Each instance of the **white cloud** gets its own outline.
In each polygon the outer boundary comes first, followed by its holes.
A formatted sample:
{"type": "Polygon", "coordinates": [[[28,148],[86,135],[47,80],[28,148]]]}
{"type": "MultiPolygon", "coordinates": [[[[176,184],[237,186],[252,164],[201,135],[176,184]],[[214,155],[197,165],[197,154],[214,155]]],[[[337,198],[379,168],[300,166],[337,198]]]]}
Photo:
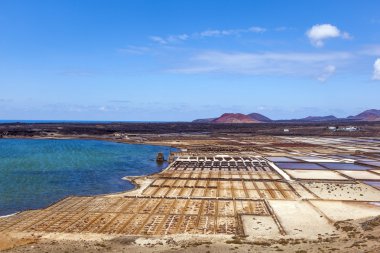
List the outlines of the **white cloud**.
{"type": "Polygon", "coordinates": [[[216,36],[220,35],[220,31],[218,30],[207,30],[202,32],[201,31],[200,36],[205,37],[212,36],[216,36]]]}
{"type": "Polygon", "coordinates": [[[149,38],[153,41],[158,43],[161,44],[167,44],[167,42],[164,38],[157,36],[150,36],[149,38]]]}
{"type": "Polygon", "coordinates": [[[183,41],[189,39],[189,35],[185,34],[180,34],[178,35],[172,35],[168,36],[166,40],[168,41],[166,42],[172,42],[183,41]]]}
{"type": "Polygon", "coordinates": [[[248,30],[251,32],[261,33],[266,31],[266,29],[261,27],[253,26],[254,27],[250,27],[248,30]]]}
{"type": "Polygon", "coordinates": [[[147,47],[137,46],[130,45],[124,48],[120,48],[116,50],[121,53],[138,54],[144,54],[149,52],[150,50],[151,52],[150,48],[147,47]]]}
{"type": "Polygon", "coordinates": [[[155,36],[151,36],[150,39],[155,42],[161,44],[176,43],[174,42],[184,41],[190,39],[202,38],[207,37],[219,37],[226,36],[239,35],[243,33],[262,33],[266,31],[266,29],[261,27],[255,26],[253,26],[248,28],[242,29],[231,29],[225,30],[211,29],[200,32],[192,33],[193,34],[188,34],[170,35],[165,37],[155,36]]]}
{"type": "Polygon", "coordinates": [[[198,34],[202,37],[213,37],[230,35],[237,32],[236,30],[206,30],[198,34]]]}
{"type": "Polygon", "coordinates": [[[360,51],[359,52],[360,54],[372,56],[380,56],[380,45],[367,45],[360,51]]]}
{"type": "Polygon", "coordinates": [[[222,73],[237,74],[260,75],[287,75],[310,76],[317,76],[319,81],[324,81],[334,73],[337,65],[341,65],[353,57],[352,54],[344,52],[315,53],[232,53],[209,51],[197,55],[184,64],[184,67],[171,69],[170,72],[187,74],[200,73],[222,73]],[[317,71],[323,69],[322,74],[317,71]]]}
{"type": "Polygon", "coordinates": [[[181,41],[184,41],[190,38],[190,36],[186,34],[181,34],[177,35],[171,35],[164,38],[159,36],[150,36],[149,38],[153,41],[160,44],[164,45],[166,44],[173,43],[181,41]]]}
{"type": "Polygon", "coordinates": [[[376,59],[376,60],[373,67],[374,67],[373,78],[373,80],[380,80],[380,58],[376,59]]]}
{"type": "Polygon", "coordinates": [[[348,34],[350,33],[340,31],[337,27],[330,24],[317,24],[310,28],[306,33],[307,36],[312,44],[313,45],[317,47],[321,47],[324,46],[324,41],[327,39],[334,38],[338,38],[349,39],[352,37],[348,34]]]}
{"type": "Polygon", "coordinates": [[[318,81],[323,82],[327,81],[327,79],[331,77],[335,72],[336,71],[336,67],[333,65],[327,65],[323,70],[322,72],[317,78],[318,81]]]}
{"type": "Polygon", "coordinates": [[[199,33],[195,33],[194,32],[193,37],[197,37],[198,34],[201,37],[216,37],[225,36],[238,35],[244,33],[262,33],[266,31],[266,29],[261,27],[255,26],[250,27],[245,29],[239,29],[219,30],[206,30],[199,33]]]}

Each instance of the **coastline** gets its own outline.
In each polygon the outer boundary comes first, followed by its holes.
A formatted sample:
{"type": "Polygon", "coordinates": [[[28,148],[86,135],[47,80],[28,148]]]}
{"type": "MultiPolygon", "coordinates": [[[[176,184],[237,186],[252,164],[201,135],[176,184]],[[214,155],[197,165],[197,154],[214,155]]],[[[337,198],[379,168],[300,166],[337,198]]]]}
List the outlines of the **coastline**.
{"type": "Polygon", "coordinates": [[[23,211],[20,211],[6,215],[0,216],[0,220],[2,218],[6,218],[19,214],[20,212],[24,212],[23,211]]]}

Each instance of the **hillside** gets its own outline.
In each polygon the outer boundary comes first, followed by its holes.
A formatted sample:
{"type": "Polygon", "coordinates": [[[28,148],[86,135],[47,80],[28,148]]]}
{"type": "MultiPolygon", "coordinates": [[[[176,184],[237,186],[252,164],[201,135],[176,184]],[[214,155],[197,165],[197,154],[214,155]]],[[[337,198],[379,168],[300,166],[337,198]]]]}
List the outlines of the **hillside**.
{"type": "Polygon", "coordinates": [[[262,122],[269,122],[273,121],[269,118],[261,114],[257,113],[250,113],[252,114],[248,114],[247,116],[254,120],[262,122]]]}
{"type": "Polygon", "coordinates": [[[380,121],[380,110],[372,109],[368,110],[367,110],[355,116],[346,117],[348,118],[347,119],[363,121],[380,121]]]}
{"type": "Polygon", "coordinates": [[[248,116],[240,113],[226,113],[221,116],[220,117],[213,120],[212,119],[212,123],[260,123],[260,121],[255,120],[248,116]]]}
{"type": "Polygon", "coordinates": [[[338,118],[332,115],[328,115],[330,116],[307,116],[309,117],[299,119],[299,121],[314,122],[331,121],[338,120],[338,118]]]}

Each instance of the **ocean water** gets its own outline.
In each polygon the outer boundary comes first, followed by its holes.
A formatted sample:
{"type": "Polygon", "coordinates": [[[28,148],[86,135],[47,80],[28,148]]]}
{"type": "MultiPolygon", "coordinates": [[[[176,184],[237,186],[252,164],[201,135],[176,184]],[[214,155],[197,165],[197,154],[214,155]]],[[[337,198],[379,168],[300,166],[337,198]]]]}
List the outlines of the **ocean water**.
{"type": "Polygon", "coordinates": [[[9,123],[16,123],[35,124],[43,124],[48,123],[52,124],[57,123],[66,123],[85,124],[99,124],[118,123],[168,123],[168,121],[109,121],[89,120],[4,120],[0,119],[0,124],[9,123]]]}
{"type": "Polygon", "coordinates": [[[69,195],[93,195],[125,191],[134,187],[131,183],[120,178],[127,176],[145,175],[157,172],[165,168],[167,164],[157,164],[155,160],[157,152],[163,152],[167,158],[171,149],[172,151],[176,150],[169,147],[144,145],[125,144],[93,140],[49,140],[15,139],[0,139],[0,215],[5,215],[20,211],[45,207],[69,195]]]}

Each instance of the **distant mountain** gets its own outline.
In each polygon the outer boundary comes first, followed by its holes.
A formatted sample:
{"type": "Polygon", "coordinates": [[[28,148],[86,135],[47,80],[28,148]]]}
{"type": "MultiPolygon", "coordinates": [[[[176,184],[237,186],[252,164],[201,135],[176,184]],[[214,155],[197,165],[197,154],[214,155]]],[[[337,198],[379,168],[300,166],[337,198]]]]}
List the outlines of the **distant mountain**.
{"type": "Polygon", "coordinates": [[[252,114],[248,114],[247,116],[254,120],[262,122],[269,122],[273,121],[269,118],[261,114],[257,113],[250,113],[252,114]]]}
{"type": "Polygon", "coordinates": [[[338,118],[332,115],[328,115],[330,116],[309,116],[305,118],[298,119],[297,121],[314,122],[332,121],[334,121],[338,120],[338,118]]]}
{"type": "Polygon", "coordinates": [[[224,114],[217,118],[213,118],[197,119],[191,122],[198,123],[262,123],[271,122],[272,120],[265,116],[257,113],[252,113],[247,115],[239,113],[224,113],[224,114]]]}
{"type": "Polygon", "coordinates": [[[218,118],[212,120],[212,123],[260,123],[260,121],[255,120],[248,116],[240,113],[224,113],[223,115],[218,118]]]}
{"type": "Polygon", "coordinates": [[[194,123],[210,123],[214,120],[216,119],[214,118],[208,118],[204,119],[198,119],[191,121],[194,123]]]}
{"type": "Polygon", "coordinates": [[[367,110],[355,116],[350,116],[346,118],[352,120],[367,121],[380,121],[380,110],[372,109],[371,110],[367,110]]]}
{"type": "Polygon", "coordinates": [[[225,113],[221,116],[217,118],[196,119],[192,122],[197,123],[257,123],[280,122],[306,122],[304,123],[311,122],[332,122],[337,121],[341,122],[346,121],[380,121],[380,110],[372,109],[371,110],[367,110],[355,116],[350,116],[346,118],[338,118],[332,115],[326,116],[309,116],[305,118],[298,119],[284,120],[273,120],[261,114],[257,113],[252,113],[247,115],[239,113],[225,113]]]}

